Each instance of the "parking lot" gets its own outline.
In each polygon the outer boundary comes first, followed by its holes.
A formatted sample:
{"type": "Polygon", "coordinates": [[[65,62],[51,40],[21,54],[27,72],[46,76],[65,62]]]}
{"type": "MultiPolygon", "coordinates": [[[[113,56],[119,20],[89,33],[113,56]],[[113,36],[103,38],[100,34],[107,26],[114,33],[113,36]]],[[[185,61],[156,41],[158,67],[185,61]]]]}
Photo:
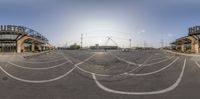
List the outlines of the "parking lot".
{"type": "Polygon", "coordinates": [[[0,65],[0,98],[3,99],[199,99],[200,95],[200,57],[185,56],[174,54],[159,50],[135,50],[127,52],[123,52],[119,50],[102,51],[82,50],[60,50],[56,51],[53,51],[39,55],[24,58],[20,54],[16,54],[8,56],[0,55],[1,60],[0,65]]]}

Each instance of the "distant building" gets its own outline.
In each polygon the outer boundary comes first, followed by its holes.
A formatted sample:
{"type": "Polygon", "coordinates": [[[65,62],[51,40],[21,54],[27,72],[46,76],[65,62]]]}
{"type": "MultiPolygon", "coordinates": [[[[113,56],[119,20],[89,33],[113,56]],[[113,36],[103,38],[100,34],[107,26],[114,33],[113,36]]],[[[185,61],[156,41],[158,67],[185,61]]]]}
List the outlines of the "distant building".
{"type": "Polygon", "coordinates": [[[57,47],[58,50],[77,50],[81,48],[79,44],[78,46],[77,43],[73,43],[75,44],[68,46],[70,47],[57,47]]]}
{"type": "Polygon", "coordinates": [[[200,51],[199,52],[200,48],[200,26],[193,26],[195,27],[190,27],[188,30],[188,35],[177,39],[173,42],[171,44],[171,49],[183,52],[199,53],[200,51]]]}
{"type": "Polygon", "coordinates": [[[69,48],[73,50],[80,49],[81,48],[79,44],[78,46],[76,42],[75,44],[71,45],[70,46],[69,48]]]}
{"type": "Polygon", "coordinates": [[[99,46],[99,44],[94,45],[96,46],[90,46],[90,49],[94,49],[99,50],[103,49],[112,50],[118,49],[118,46],[99,46]]]}

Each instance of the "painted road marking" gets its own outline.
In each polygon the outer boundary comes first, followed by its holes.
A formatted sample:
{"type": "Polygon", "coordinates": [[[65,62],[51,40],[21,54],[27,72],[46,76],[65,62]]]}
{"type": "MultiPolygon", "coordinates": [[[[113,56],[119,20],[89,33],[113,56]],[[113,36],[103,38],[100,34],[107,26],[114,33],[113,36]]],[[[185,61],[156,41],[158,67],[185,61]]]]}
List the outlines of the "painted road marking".
{"type": "Polygon", "coordinates": [[[199,67],[200,69],[200,64],[195,60],[194,61],[198,68],[199,67]]]}
{"type": "MultiPolygon", "coordinates": [[[[77,68],[82,71],[87,73],[92,74],[93,72],[88,71],[82,68],[77,65],[76,64],[76,68],[77,68]]],[[[97,74],[95,75],[102,76],[113,76],[111,75],[99,74],[97,74]]],[[[95,56],[95,54],[93,55],[87,59],[86,58],[85,62],[91,59],[91,58],[95,56]]],[[[66,59],[68,61],[72,61],[67,58],[66,59]]]]}
{"type": "Polygon", "coordinates": [[[153,65],[166,61],[174,57],[173,55],[172,57],[162,60],[161,61],[148,64],[144,64],[149,60],[150,57],[153,57],[151,56],[147,59],[141,64],[138,64],[124,59],[115,55],[112,55],[110,52],[110,54],[120,60],[132,65],[142,66],[146,66],[153,65]]]}
{"type": "Polygon", "coordinates": [[[163,62],[164,62],[173,58],[174,56],[171,57],[157,62],[146,64],[142,65],[144,66],[148,66],[153,65],[163,62]]]}
{"type": "MultiPolygon", "coordinates": [[[[63,57],[58,56],[60,57],[48,58],[47,57],[44,59],[28,59],[31,61],[46,61],[58,59],[63,58],[63,57]]],[[[48,57],[49,57],[49,56],[48,55],[48,57]]]]}
{"type": "MultiPolygon", "coordinates": [[[[84,72],[91,74],[93,74],[93,72],[91,72],[79,67],[78,65],[77,67],[78,69],[84,72]]],[[[101,76],[114,76],[112,75],[100,74],[95,73],[96,75],[101,76]]]]}
{"type": "MultiPolygon", "coordinates": [[[[84,72],[89,74],[94,74],[98,76],[117,76],[117,75],[130,75],[130,76],[134,76],[133,74],[129,74],[130,73],[124,72],[124,73],[116,74],[116,75],[108,75],[108,74],[99,74],[99,73],[91,72],[84,69],[78,66],[77,66],[78,69],[84,72]]],[[[161,70],[159,70],[149,73],[148,74],[153,74],[159,72],[165,69],[165,68],[162,68],[161,70]]],[[[137,70],[140,66],[139,66],[131,70],[131,71],[128,72],[131,72],[137,70]]],[[[65,56],[63,56],[67,61],[72,61],[67,58],[65,58],[65,56]]],[[[135,76],[139,76],[140,74],[136,74],[135,76]]],[[[170,64],[166,68],[171,65],[170,64]]],[[[147,75],[147,74],[144,74],[144,75],[147,75]]],[[[93,56],[92,56],[93,57],[93,56]]],[[[172,57],[171,57],[172,58],[172,57]]],[[[177,59],[176,59],[177,60],[177,59]]],[[[88,61],[88,60],[87,60],[88,61]]],[[[173,64],[173,63],[172,63],[173,64]]],[[[141,74],[142,75],[142,74],[141,74]]]]}
{"type": "Polygon", "coordinates": [[[29,83],[43,83],[55,81],[60,79],[66,76],[72,72],[75,68],[75,67],[70,70],[66,73],[58,77],[52,79],[44,80],[28,80],[20,78],[17,77],[9,73],[2,68],[2,66],[0,66],[0,69],[6,74],[10,77],[16,80],[29,83]]]}
{"type": "MultiPolygon", "coordinates": [[[[56,58],[51,59],[47,61],[43,61],[43,62],[33,62],[33,61],[21,61],[21,62],[32,63],[34,64],[34,63],[52,63],[53,62],[59,61],[62,60],[63,57],[61,56],[61,57],[56,57],[56,58]],[[54,60],[54,59],[57,59],[57,60],[54,60]],[[50,60],[52,60],[51,62],[50,60]]],[[[40,60],[44,60],[44,59],[40,59],[40,60]]],[[[32,60],[31,58],[30,60],[32,60]]],[[[33,59],[34,60],[34,59],[33,59]]],[[[35,60],[36,60],[36,59],[35,60]]],[[[39,59],[38,59],[39,60],[39,59]]],[[[46,60],[46,59],[45,59],[46,60]]]]}
{"type": "MultiPolygon", "coordinates": [[[[92,74],[93,72],[88,71],[82,68],[77,65],[76,64],[76,68],[77,68],[82,71],[86,73],[92,74]]],[[[85,60],[85,62],[89,60],[95,56],[97,54],[93,54],[93,55],[89,57],[89,58],[85,60]]],[[[96,74],[96,75],[101,76],[114,76],[112,75],[100,74],[96,74]]],[[[64,56],[63,56],[67,61],[72,61],[70,60],[64,56]]]]}
{"type": "MultiPolygon", "coordinates": [[[[137,67],[129,71],[124,73],[126,75],[128,75],[130,71],[131,72],[132,72],[143,66],[151,66],[149,65],[145,64],[147,65],[140,65],[137,67]]],[[[163,60],[162,61],[157,62],[155,63],[151,63],[153,64],[157,64],[163,62],[163,60]]],[[[165,61],[169,60],[169,59],[173,58],[172,56],[171,58],[167,59],[164,60],[165,61]]]]}
{"type": "Polygon", "coordinates": [[[162,71],[171,66],[173,65],[171,64],[174,64],[179,58],[178,56],[176,59],[166,66],[156,71],[151,72],[147,73],[138,74],[130,73],[126,73],[127,75],[136,76],[144,76],[154,74],[162,71]]]}
{"type": "Polygon", "coordinates": [[[51,61],[40,62],[36,62],[24,61],[20,61],[22,62],[35,64],[39,63],[37,64],[44,63],[49,63],[56,62],[61,60],[63,59],[59,59],[51,61]]]}
{"type": "Polygon", "coordinates": [[[143,66],[146,62],[148,62],[151,57],[153,57],[153,55],[149,56],[142,64],[139,64],[139,66],[143,66]]]}
{"type": "Polygon", "coordinates": [[[70,62],[71,61],[67,61],[63,63],[49,67],[44,67],[38,68],[26,67],[19,65],[16,64],[9,61],[7,63],[12,65],[13,66],[25,69],[36,70],[43,70],[50,69],[62,66],[63,65],[70,62]]]}
{"type": "MultiPolygon", "coordinates": [[[[143,63],[138,65],[139,66],[129,71],[128,72],[132,72],[143,66],[144,63],[148,61],[147,60],[151,57],[152,57],[152,55],[146,59],[143,63]]],[[[126,72],[123,74],[127,74],[128,73],[126,72]]]]}
{"type": "Polygon", "coordinates": [[[76,69],[77,66],[82,64],[93,57],[95,55],[93,55],[91,56],[85,60],[74,65],[74,67],[70,70],[64,74],[55,78],[46,80],[28,80],[17,77],[9,73],[5,70],[1,67],[3,66],[0,66],[0,69],[6,74],[10,77],[16,80],[29,83],[43,83],[55,81],[60,79],[68,75],[75,69],[76,69]]]}
{"type": "Polygon", "coordinates": [[[120,91],[111,89],[106,87],[100,83],[97,79],[95,74],[93,72],[92,76],[97,86],[101,89],[107,92],[118,94],[133,95],[145,95],[158,94],[165,93],[173,90],[179,85],[181,81],[185,70],[186,64],[186,57],[183,64],[182,70],[178,78],[174,84],[167,88],[160,90],[156,91],[144,92],[132,92],[120,91]]]}
{"type": "Polygon", "coordinates": [[[155,61],[156,60],[169,58],[169,56],[163,56],[165,57],[160,57],[149,60],[151,61],[155,61]]]}
{"type": "Polygon", "coordinates": [[[129,61],[117,56],[112,54],[109,52],[109,54],[117,58],[117,59],[125,62],[132,65],[139,65],[139,64],[129,61]]]}

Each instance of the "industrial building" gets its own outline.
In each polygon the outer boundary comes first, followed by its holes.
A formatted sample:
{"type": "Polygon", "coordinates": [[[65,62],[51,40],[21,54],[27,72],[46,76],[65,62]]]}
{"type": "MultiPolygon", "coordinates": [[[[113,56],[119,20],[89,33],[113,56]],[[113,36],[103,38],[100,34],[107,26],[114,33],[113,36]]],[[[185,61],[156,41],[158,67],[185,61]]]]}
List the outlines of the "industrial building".
{"type": "Polygon", "coordinates": [[[200,42],[200,26],[193,26],[195,27],[190,27],[188,30],[188,35],[177,39],[172,43],[171,44],[172,49],[182,52],[195,53],[199,53],[200,51],[200,47],[199,49],[200,45],[199,46],[200,42]]]}
{"type": "Polygon", "coordinates": [[[48,50],[53,48],[54,47],[50,45],[47,38],[46,38],[38,32],[31,29],[23,26],[9,25],[0,25],[0,52],[19,52],[17,53],[26,52],[30,52],[43,51],[48,50]]]}

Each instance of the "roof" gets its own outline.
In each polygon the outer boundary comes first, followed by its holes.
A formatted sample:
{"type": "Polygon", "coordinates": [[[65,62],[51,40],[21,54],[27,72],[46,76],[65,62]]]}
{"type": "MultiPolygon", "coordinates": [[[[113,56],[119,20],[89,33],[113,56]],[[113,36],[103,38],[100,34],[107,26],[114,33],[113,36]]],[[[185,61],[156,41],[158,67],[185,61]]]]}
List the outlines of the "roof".
{"type": "Polygon", "coordinates": [[[15,33],[13,34],[27,35],[31,37],[35,38],[39,40],[41,40],[45,42],[48,42],[48,39],[38,32],[34,30],[23,26],[11,25],[0,25],[0,33],[13,33],[11,34],[15,33]]]}
{"type": "Polygon", "coordinates": [[[189,36],[185,36],[177,39],[176,40],[176,41],[172,43],[180,43],[178,42],[183,43],[190,43],[192,41],[187,38],[189,36]]]}

